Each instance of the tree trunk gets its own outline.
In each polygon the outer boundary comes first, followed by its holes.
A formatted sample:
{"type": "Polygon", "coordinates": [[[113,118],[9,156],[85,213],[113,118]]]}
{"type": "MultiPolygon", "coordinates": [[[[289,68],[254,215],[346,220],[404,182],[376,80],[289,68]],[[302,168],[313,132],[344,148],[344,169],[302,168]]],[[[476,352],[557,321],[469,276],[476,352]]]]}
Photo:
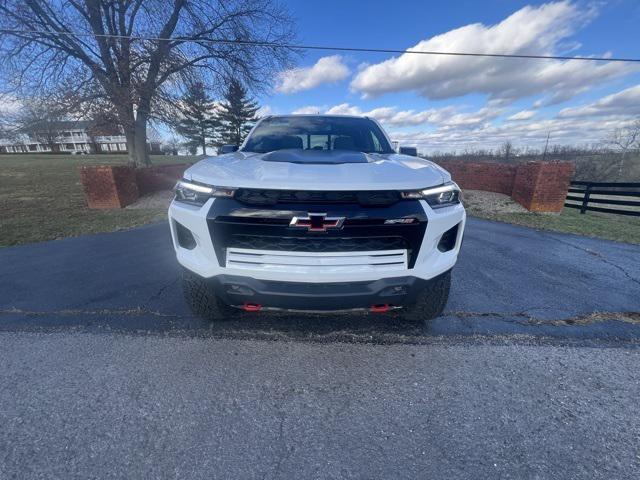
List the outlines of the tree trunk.
{"type": "Polygon", "coordinates": [[[129,166],[130,165],[134,167],[138,165],[138,160],[136,154],[136,141],[135,122],[133,112],[133,106],[130,104],[126,105],[121,105],[117,111],[119,122],[123,129],[126,140],[127,153],[129,166]]]}
{"type": "Polygon", "coordinates": [[[147,148],[147,133],[146,131],[148,115],[146,111],[139,109],[137,112],[134,128],[135,143],[135,157],[137,165],[151,166],[151,163],[147,148]]]}
{"type": "Polygon", "coordinates": [[[125,126],[124,129],[126,140],[128,159],[129,164],[132,166],[137,166],[136,158],[135,143],[135,131],[133,126],[125,126]]]}

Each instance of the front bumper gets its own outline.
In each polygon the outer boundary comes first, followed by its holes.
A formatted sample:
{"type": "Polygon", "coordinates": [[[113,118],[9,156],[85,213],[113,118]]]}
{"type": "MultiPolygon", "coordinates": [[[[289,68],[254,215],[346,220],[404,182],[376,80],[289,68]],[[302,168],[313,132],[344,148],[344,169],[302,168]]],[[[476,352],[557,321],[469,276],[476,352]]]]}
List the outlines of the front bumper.
{"type": "Polygon", "coordinates": [[[255,307],[265,310],[276,310],[318,312],[369,310],[379,307],[381,311],[405,306],[414,303],[418,292],[423,289],[428,281],[413,277],[397,277],[364,282],[347,282],[314,284],[308,283],[262,280],[249,277],[226,275],[217,275],[207,280],[210,287],[221,300],[228,305],[243,308],[255,307]]]}
{"type": "MultiPolygon", "coordinates": [[[[169,218],[174,246],[179,264],[202,277],[211,279],[222,275],[267,281],[312,284],[336,284],[356,282],[366,282],[403,277],[413,277],[417,279],[429,280],[451,269],[456,262],[462,239],[466,218],[464,207],[460,205],[434,210],[424,201],[419,201],[420,214],[425,218],[423,235],[418,241],[419,248],[413,258],[408,254],[405,266],[399,264],[391,268],[380,268],[370,265],[346,266],[332,263],[332,259],[324,259],[323,255],[331,256],[331,252],[317,253],[309,256],[313,262],[299,262],[289,261],[289,265],[270,266],[259,268],[252,268],[251,264],[232,263],[221,260],[220,248],[214,244],[216,224],[211,221],[210,215],[214,202],[221,202],[216,199],[209,199],[202,208],[174,201],[169,208],[169,218]],[[444,253],[437,248],[444,234],[458,225],[453,247],[444,253]],[[190,231],[195,241],[193,248],[184,248],[179,240],[179,224],[190,231]]],[[[247,209],[249,216],[254,215],[253,209],[247,209]]],[[[301,210],[309,211],[310,207],[300,206],[301,210]]],[[[319,235],[318,239],[332,237],[319,235]]],[[[285,210],[284,216],[291,214],[285,210]]]]}

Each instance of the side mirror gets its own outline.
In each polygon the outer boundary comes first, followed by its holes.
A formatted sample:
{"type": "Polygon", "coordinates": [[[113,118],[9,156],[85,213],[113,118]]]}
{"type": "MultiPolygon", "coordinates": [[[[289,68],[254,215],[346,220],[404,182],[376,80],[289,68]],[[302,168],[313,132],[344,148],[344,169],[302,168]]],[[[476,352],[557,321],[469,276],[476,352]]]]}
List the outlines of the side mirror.
{"type": "Polygon", "coordinates": [[[417,157],[418,155],[417,147],[413,147],[401,146],[399,147],[399,151],[398,153],[406,155],[415,156],[417,157]]]}
{"type": "Polygon", "coordinates": [[[230,153],[237,151],[240,147],[237,145],[223,145],[219,147],[217,151],[218,155],[230,153]]]}

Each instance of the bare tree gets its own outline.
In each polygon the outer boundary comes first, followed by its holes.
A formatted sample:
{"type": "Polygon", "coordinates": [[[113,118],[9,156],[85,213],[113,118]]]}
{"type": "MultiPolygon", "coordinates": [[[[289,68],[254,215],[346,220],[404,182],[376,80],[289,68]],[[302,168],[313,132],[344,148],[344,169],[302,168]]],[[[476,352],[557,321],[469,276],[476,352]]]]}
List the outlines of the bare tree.
{"type": "Polygon", "coordinates": [[[501,156],[504,158],[504,163],[509,163],[511,160],[514,153],[514,149],[513,144],[509,141],[505,141],[500,147],[499,151],[501,156]]]}
{"type": "Polygon", "coordinates": [[[4,117],[1,112],[0,115],[0,140],[4,139],[8,139],[12,138],[14,134],[12,127],[11,129],[8,122],[4,117]]]}
{"type": "Polygon", "coordinates": [[[15,100],[15,99],[9,96],[0,94],[0,139],[5,140],[14,140],[17,133],[18,122],[17,121],[17,113],[19,106],[15,100]]]}
{"type": "Polygon", "coordinates": [[[14,138],[15,134],[15,128],[8,117],[6,113],[0,111],[0,140],[9,140],[14,138]]]}
{"type": "Polygon", "coordinates": [[[5,29],[0,42],[0,58],[4,79],[18,92],[45,92],[65,82],[75,92],[90,92],[86,100],[107,99],[113,106],[125,133],[131,163],[149,164],[146,142],[147,123],[175,97],[176,87],[197,74],[213,89],[222,90],[227,78],[238,77],[254,91],[264,88],[277,70],[289,65],[292,51],[273,44],[290,42],[293,35],[291,17],[272,0],[56,0],[0,0],[0,28],[5,29]]]}
{"type": "Polygon", "coordinates": [[[102,136],[118,136],[122,134],[121,127],[118,122],[118,116],[106,105],[101,105],[101,108],[97,107],[88,112],[84,116],[89,119],[89,124],[86,130],[86,134],[89,139],[92,153],[100,153],[98,138],[102,136]]]}
{"type": "Polygon", "coordinates": [[[640,148],[640,118],[627,127],[619,128],[613,131],[610,137],[608,138],[607,143],[620,153],[620,159],[618,163],[618,179],[622,179],[624,174],[625,161],[629,153],[640,148]]]}
{"type": "Polygon", "coordinates": [[[164,140],[162,150],[165,155],[178,155],[179,148],[181,143],[176,135],[172,135],[164,140]]]}
{"type": "Polygon", "coordinates": [[[53,95],[45,98],[31,98],[23,101],[20,110],[16,116],[16,120],[18,131],[22,134],[26,135],[34,141],[46,146],[52,152],[58,151],[61,140],[59,137],[61,129],[61,122],[67,119],[68,112],[65,104],[61,101],[61,97],[53,95]]]}

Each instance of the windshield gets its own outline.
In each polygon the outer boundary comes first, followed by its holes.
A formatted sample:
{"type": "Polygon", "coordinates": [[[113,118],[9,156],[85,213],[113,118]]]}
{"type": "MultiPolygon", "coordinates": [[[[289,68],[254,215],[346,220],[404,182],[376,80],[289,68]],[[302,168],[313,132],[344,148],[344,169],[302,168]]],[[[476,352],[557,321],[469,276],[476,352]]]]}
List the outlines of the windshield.
{"type": "Polygon", "coordinates": [[[288,149],[311,150],[343,150],[370,153],[393,153],[388,141],[377,124],[369,119],[363,118],[312,116],[293,116],[289,117],[274,117],[263,120],[255,129],[248,138],[242,151],[265,153],[278,150],[288,149]]]}

